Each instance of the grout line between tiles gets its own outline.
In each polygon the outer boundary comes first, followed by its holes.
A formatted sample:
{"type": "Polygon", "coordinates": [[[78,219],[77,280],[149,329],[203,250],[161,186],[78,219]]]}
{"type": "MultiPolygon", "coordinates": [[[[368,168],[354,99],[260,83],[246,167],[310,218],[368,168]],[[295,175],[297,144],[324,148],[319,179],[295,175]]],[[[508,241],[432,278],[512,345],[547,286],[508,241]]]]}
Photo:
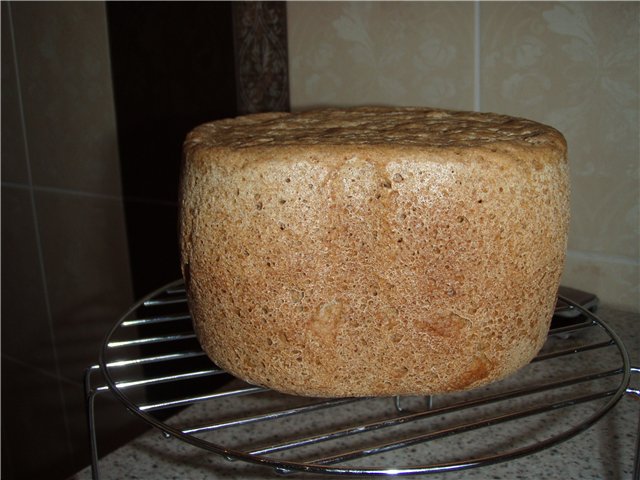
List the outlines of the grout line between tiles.
{"type": "MultiPolygon", "coordinates": [[[[16,78],[16,93],[20,116],[20,122],[22,130],[22,139],[25,151],[27,178],[30,196],[38,258],[45,302],[45,307],[49,329],[49,333],[52,344],[52,352],[55,364],[56,375],[61,378],[61,373],[58,355],[56,346],[49,292],[46,279],[46,272],[38,219],[33,186],[33,180],[30,162],[30,155],[25,117],[17,50],[12,8],[12,2],[7,2],[7,12],[14,66],[16,78]]],[[[58,393],[63,409],[66,442],[68,450],[73,459],[74,450],[71,438],[69,419],[67,412],[67,408],[61,383],[62,382],[58,381],[58,393]]]]}
{"type": "Polygon", "coordinates": [[[37,192],[53,193],[57,193],[65,195],[69,195],[95,198],[120,202],[123,202],[123,197],[114,195],[105,194],[76,190],[67,189],[56,187],[39,186],[10,182],[2,181],[1,185],[5,187],[32,189],[37,192]]]}
{"type": "Polygon", "coordinates": [[[29,369],[37,373],[57,381],[59,382],[63,382],[70,385],[79,387],[83,387],[83,382],[70,379],[67,377],[52,373],[52,372],[42,368],[30,364],[22,360],[7,354],[3,353],[2,355],[2,359],[15,363],[19,365],[24,368],[29,369]]]}
{"type": "Polygon", "coordinates": [[[52,193],[100,199],[118,202],[131,202],[159,206],[178,207],[178,201],[162,200],[151,198],[112,195],[96,193],[78,190],[67,189],[56,187],[40,186],[14,182],[1,181],[0,184],[3,187],[31,190],[37,192],[52,193]]]}

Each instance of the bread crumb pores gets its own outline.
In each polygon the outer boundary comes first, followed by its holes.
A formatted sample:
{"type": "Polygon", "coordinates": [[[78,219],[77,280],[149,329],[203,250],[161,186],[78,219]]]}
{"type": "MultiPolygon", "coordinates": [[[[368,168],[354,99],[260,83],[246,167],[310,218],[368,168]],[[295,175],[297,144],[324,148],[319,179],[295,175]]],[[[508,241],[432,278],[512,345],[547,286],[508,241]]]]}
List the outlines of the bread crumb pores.
{"type": "Polygon", "coordinates": [[[180,239],[183,273],[196,332],[203,349],[217,365],[243,380],[287,393],[319,397],[423,395],[470,389],[504,378],[533,359],[546,338],[565,257],[569,214],[569,190],[565,139],[556,129],[535,122],[501,115],[418,108],[367,107],[290,113],[257,114],[203,124],[192,131],[185,140],[180,195],[180,239]]]}

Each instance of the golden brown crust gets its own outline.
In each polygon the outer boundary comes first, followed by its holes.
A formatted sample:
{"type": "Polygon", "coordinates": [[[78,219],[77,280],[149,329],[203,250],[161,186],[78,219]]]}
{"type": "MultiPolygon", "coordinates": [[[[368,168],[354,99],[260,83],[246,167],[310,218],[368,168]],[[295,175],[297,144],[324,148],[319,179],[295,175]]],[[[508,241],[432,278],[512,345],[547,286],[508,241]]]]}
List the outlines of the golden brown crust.
{"type": "Polygon", "coordinates": [[[294,114],[284,113],[262,113],[208,123],[196,128],[188,137],[187,144],[201,144],[211,147],[223,147],[237,149],[271,146],[278,148],[285,146],[306,146],[315,145],[342,146],[349,145],[406,147],[458,149],[505,142],[527,146],[546,146],[565,143],[562,135],[553,128],[529,120],[494,114],[419,108],[362,107],[350,109],[339,109],[331,108],[294,114]]]}
{"type": "Polygon", "coordinates": [[[428,394],[472,388],[504,377],[530,361],[546,337],[564,259],[568,222],[568,184],[565,140],[556,130],[534,122],[497,115],[422,109],[363,108],[344,110],[331,109],[297,114],[262,114],[210,123],[195,129],[186,140],[181,189],[181,240],[182,260],[195,327],[203,348],[216,363],[242,379],[289,393],[317,396],[428,394]]]}

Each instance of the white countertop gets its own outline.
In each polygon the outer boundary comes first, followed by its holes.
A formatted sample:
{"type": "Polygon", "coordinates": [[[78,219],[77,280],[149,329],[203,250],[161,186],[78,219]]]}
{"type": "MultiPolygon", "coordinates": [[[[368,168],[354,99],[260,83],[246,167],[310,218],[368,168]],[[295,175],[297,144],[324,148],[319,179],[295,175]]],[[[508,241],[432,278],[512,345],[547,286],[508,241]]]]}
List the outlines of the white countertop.
{"type": "MultiPolygon", "coordinates": [[[[507,462],[456,472],[429,474],[420,478],[439,479],[556,479],[560,480],[579,479],[601,479],[614,480],[631,479],[640,417],[640,398],[626,394],[614,408],[592,427],[570,439],[534,454],[507,462]]],[[[100,460],[101,479],[152,479],[156,480],[181,479],[297,479],[336,478],[311,474],[294,473],[283,476],[269,468],[238,461],[229,461],[220,456],[202,450],[175,438],[166,438],[156,430],[151,430],[100,460]]],[[[633,366],[640,366],[640,315],[621,312],[602,306],[597,315],[611,325],[625,343],[633,366]]],[[[424,447],[399,450],[376,455],[376,462],[383,464],[393,455],[393,465],[421,464],[424,447]]],[[[205,410],[211,406],[202,404],[189,407],[173,418],[170,422],[193,423],[211,413],[205,410]]],[[[540,435],[539,426],[530,431],[522,431],[522,424],[504,423],[501,432],[509,432],[504,441],[523,435],[540,435]],[[521,430],[517,432],[510,431],[513,427],[521,430]]],[[[342,407],[338,415],[331,409],[317,412],[318,420],[327,420],[327,415],[334,416],[329,420],[339,422],[339,416],[354,413],[349,409],[363,409],[361,402],[342,407]]],[[[233,437],[225,440],[223,435],[219,437],[222,441],[250,441],[252,436],[260,437],[271,424],[257,423],[245,432],[246,438],[233,437]]],[[[480,440],[453,440],[442,447],[451,450],[475,448],[482,444],[482,436],[480,440]]],[[[282,421],[283,425],[303,429],[309,426],[292,417],[282,421]]],[[[87,468],[70,478],[74,480],[91,479],[91,469],[87,468]]],[[[631,379],[631,385],[637,388],[640,383],[640,375],[634,374],[631,379]]],[[[239,397],[229,401],[235,406],[248,400],[239,397]]],[[[567,422],[576,422],[573,414],[566,413],[567,422]]],[[[304,422],[315,422],[314,417],[305,417],[304,422]]],[[[500,443],[500,439],[488,438],[487,441],[500,443]]],[[[389,401],[389,408],[393,407],[392,399],[384,399],[389,401]]],[[[439,447],[435,444],[432,448],[435,452],[439,447]]],[[[437,397],[433,405],[439,406],[437,397]]],[[[419,478],[413,474],[407,478],[419,478]]],[[[549,373],[541,371],[543,377],[549,373]]],[[[564,414],[560,413],[558,418],[562,419],[564,414]]]]}

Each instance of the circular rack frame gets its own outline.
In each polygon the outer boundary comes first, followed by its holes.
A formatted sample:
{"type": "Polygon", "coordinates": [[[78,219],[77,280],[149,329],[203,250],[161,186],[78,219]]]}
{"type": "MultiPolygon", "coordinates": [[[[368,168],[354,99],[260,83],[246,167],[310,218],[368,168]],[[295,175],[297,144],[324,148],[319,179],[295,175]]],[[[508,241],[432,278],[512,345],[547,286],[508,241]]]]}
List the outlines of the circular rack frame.
{"type": "Polygon", "coordinates": [[[216,443],[199,435],[203,432],[212,432],[264,422],[276,422],[280,419],[313,415],[320,410],[345,408],[358,401],[374,401],[390,403],[390,399],[310,399],[303,405],[286,406],[287,402],[295,403],[303,398],[278,394],[261,387],[244,384],[230,389],[211,382],[214,391],[176,398],[172,396],[150,402],[135,397],[131,392],[150,387],[188,381],[226,374],[211,362],[208,367],[160,374],[158,370],[163,364],[196,357],[208,361],[197,343],[191,324],[183,282],[179,280],[161,287],[132,306],[106,335],[99,356],[99,363],[88,370],[85,379],[94,479],[99,478],[93,400],[96,392],[109,390],[133,413],[163,433],[231,460],[240,460],[272,468],[279,473],[303,472],[328,475],[385,476],[428,474],[462,470],[511,460],[538,452],[564,441],[586,430],[610,411],[628,390],[632,369],[627,351],[615,331],[593,313],[567,298],[557,297],[581,314],[579,321],[551,329],[547,343],[557,343],[558,338],[580,337],[569,345],[542,350],[531,365],[552,360],[582,365],[582,361],[569,361],[573,357],[606,348],[612,360],[589,373],[573,370],[551,381],[534,376],[528,380],[526,368],[512,376],[507,383],[498,382],[498,391],[493,385],[481,391],[470,391],[468,396],[443,395],[434,399],[443,406],[435,406],[431,396],[418,408],[405,406],[416,402],[395,396],[392,412],[380,418],[360,420],[332,430],[308,433],[299,438],[240,448],[216,443]],[[374,466],[356,463],[372,456],[485,429],[519,422],[577,406],[588,409],[589,413],[576,421],[569,415],[563,415],[568,423],[543,438],[537,438],[529,444],[513,447],[507,442],[479,454],[474,453],[451,460],[438,460],[426,463],[374,466]],[[186,428],[173,424],[164,417],[175,409],[197,404],[215,404],[230,398],[251,396],[255,405],[266,394],[284,399],[285,406],[255,414],[243,413],[236,417],[208,422],[195,428],[186,428]],[[278,454],[305,447],[353,438],[364,433],[394,430],[394,438],[307,460],[281,458],[278,454]],[[508,406],[497,414],[487,413],[454,424],[416,432],[414,426],[408,435],[402,435],[402,429],[417,422],[493,405],[508,406]],[[97,370],[104,376],[105,385],[96,389],[91,386],[91,374],[97,370]],[[153,345],[165,346],[165,354],[140,354],[139,348],[148,348],[153,345]],[[132,367],[139,373],[121,379],[121,372],[132,367]],[[587,331],[595,331],[596,340],[582,338],[587,331]],[[549,400],[541,400],[564,390],[571,392],[549,400]],[[172,350],[174,344],[190,346],[172,350]],[[155,367],[152,374],[145,367],[149,365],[155,367]],[[159,327],[162,333],[152,330],[159,327]]]}

